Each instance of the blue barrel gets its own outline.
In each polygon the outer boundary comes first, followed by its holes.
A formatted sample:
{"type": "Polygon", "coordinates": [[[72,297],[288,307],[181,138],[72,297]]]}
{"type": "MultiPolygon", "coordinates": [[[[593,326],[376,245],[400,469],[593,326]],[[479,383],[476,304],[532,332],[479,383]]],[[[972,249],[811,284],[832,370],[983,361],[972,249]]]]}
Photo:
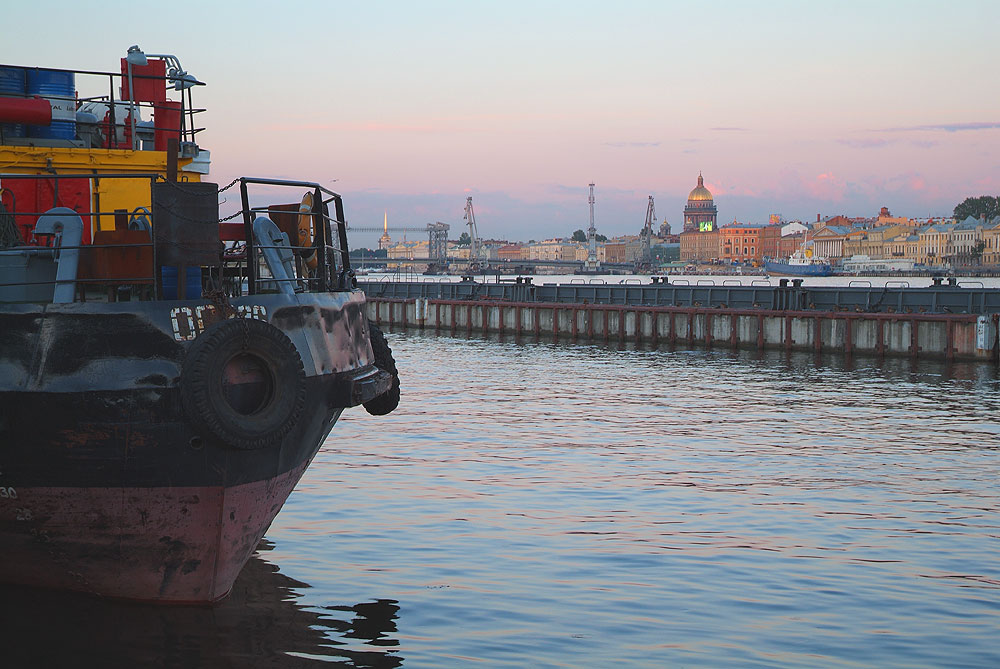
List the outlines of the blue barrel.
{"type": "Polygon", "coordinates": [[[52,107],[52,121],[50,126],[28,125],[28,136],[35,138],[66,139],[73,140],[76,136],[75,115],[76,111],[75,90],[75,73],[67,71],[28,69],[26,90],[28,97],[38,95],[48,100],[52,107]]]}
{"type": "MultiPolygon", "coordinates": [[[[0,96],[17,97],[25,97],[26,85],[26,72],[24,68],[14,67],[0,67],[0,96]]],[[[26,129],[25,124],[1,124],[0,129],[5,137],[25,137],[26,129]]]]}
{"type": "Polygon", "coordinates": [[[201,298],[201,268],[196,266],[188,266],[186,269],[186,277],[184,295],[182,298],[178,298],[177,280],[178,274],[178,268],[175,266],[165,266],[161,267],[161,280],[163,292],[163,299],[197,299],[201,298]]]}

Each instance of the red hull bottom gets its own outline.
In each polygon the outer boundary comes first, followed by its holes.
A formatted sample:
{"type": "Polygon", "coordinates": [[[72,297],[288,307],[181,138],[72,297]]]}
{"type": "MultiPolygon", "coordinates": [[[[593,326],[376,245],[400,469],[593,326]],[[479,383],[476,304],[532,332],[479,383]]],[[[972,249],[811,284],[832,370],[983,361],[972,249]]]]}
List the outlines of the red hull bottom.
{"type": "Polygon", "coordinates": [[[224,597],[307,467],[308,462],[272,479],[230,487],[91,488],[41,487],[15,489],[16,498],[0,499],[0,545],[5,546],[0,580],[25,585],[82,591],[98,595],[137,600],[183,603],[210,603],[224,597]]]}

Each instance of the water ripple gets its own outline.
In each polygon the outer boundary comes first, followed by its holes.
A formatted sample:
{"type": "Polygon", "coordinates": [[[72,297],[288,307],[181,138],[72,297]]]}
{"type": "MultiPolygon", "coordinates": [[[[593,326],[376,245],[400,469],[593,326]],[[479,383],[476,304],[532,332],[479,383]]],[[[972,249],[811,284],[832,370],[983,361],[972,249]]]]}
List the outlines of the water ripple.
{"type": "Polygon", "coordinates": [[[283,572],[310,585],[300,600],[317,608],[335,601],[393,601],[399,608],[393,655],[411,666],[605,666],[615,663],[646,666],[1000,666],[999,494],[1000,385],[991,366],[710,351],[437,335],[408,331],[388,335],[403,376],[401,409],[383,419],[348,411],[268,534],[283,572]]]}

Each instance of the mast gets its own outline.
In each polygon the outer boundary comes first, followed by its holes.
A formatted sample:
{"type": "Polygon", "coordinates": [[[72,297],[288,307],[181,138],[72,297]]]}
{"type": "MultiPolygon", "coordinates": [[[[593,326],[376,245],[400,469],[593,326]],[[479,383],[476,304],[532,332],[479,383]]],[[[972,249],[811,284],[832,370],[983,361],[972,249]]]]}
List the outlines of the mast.
{"type": "Polygon", "coordinates": [[[589,271],[596,271],[599,267],[599,263],[596,250],[596,241],[595,210],[594,183],[589,183],[590,192],[588,201],[589,203],[589,218],[588,241],[588,256],[585,267],[589,271]]]}

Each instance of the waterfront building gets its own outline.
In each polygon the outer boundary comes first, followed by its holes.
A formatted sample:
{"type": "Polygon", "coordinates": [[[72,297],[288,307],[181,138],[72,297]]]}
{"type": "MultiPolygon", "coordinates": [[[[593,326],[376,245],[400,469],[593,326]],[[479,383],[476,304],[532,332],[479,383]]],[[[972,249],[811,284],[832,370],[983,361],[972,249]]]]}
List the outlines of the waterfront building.
{"type": "Polygon", "coordinates": [[[908,260],[914,263],[918,262],[919,250],[919,237],[916,230],[912,229],[907,225],[904,229],[885,237],[884,242],[884,258],[895,260],[908,260]]]}
{"type": "Polygon", "coordinates": [[[946,224],[934,224],[918,230],[918,262],[928,265],[943,265],[947,263],[951,253],[948,239],[951,226],[946,224]]]}
{"type": "Polygon", "coordinates": [[[627,240],[620,238],[616,238],[605,241],[605,262],[612,263],[622,263],[626,262],[626,254],[627,240]]]}
{"type": "Polygon", "coordinates": [[[862,229],[853,229],[848,235],[843,246],[843,257],[847,258],[854,255],[862,255],[872,259],[887,259],[892,255],[887,249],[887,240],[902,235],[907,236],[912,232],[908,226],[899,224],[862,229]]]}
{"type": "Polygon", "coordinates": [[[641,254],[641,240],[639,236],[635,235],[624,235],[609,239],[604,245],[604,262],[613,263],[620,263],[635,262],[641,254]]]}
{"type": "Polygon", "coordinates": [[[762,258],[782,258],[779,250],[782,227],[781,225],[772,223],[762,228],[760,234],[760,250],[762,258]]]}
{"type": "Polygon", "coordinates": [[[712,193],[704,186],[703,175],[699,173],[696,187],[690,192],[683,215],[684,222],[683,227],[683,232],[711,232],[717,230],[717,212],[712,193]]]}
{"type": "Polygon", "coordinates": [[[749,263],[757,263],[762,259],[761,239],[763,224],[740,223],[734,222],[719,229],[719,245],[720,253],[719,258],[726,262],[749,263]]]}
{"type": "Polygon", "coordinates": [[[813,249],[815,256],[825,258],[832,261],[838,260],[844,256],[844,244],[853,228],[841,225],[824,225],[806,236],[813,244],[813,249]]]}
{"type": "Polygon", "coordinates": [[[714,261],[720,257],[719,248],[719,233],[717,229],[707,232],[701,232],[693,231],[681,233],[680,238],[680,260],[689,263],[714,261]]]}
{"type": "Polygon", "coordinates": [[[558,260],[575,259],[577,243],[572,242],[562,239],[554,238],[539,242],[529,243],[522,252],[522,254],[527,253],[524,257],[531,260],[558,260]]]}
{"type": "Polygon", "coordinates": [[[426,267],[426,263],[422,263],[406,262],[416,258],[425,258],[429,257],[429,241],[422,241],[398,242],[386,249],[387,253],[387,267],[394,269],[409,269],[415,271],[423,271],[426,267]]]}
{"type": "Polygon", "coordinates": [[[976,253],[977,244],[983,239],[983,230],[985,226],[985,220],[974,218],[970,216],[964,220],[955,224],[951,231],[950,238],[952,254],[950,261],[954,266],[964,266],[974,264],[978,264],[979,260],[976,253]]]}
{"type": "Polygon", "coordinates": [[[982,236],[984,242],[984,246],[981,263],[989,265],[1000,265],[1000,216],[996,216],[990,221],[988,221],[983,229],[982,236]]]}
{"type": "Polygon", "coordinates": [[[790,256],[802,247],[806,241],[806,232],[800,232],[780,236],[779,242],[777,258],[786,258],[790,256]]]}
{"type": "Polygon", "coordinates": [[[509,262],[519,261],[524,259],[523,252],[524,246],[520,243],[515,243],[500,247],[497,252],[498,258],[502,261],[511,261],[509,262]]]}
{"type": "MultiPolygon", "coordinates": [[[[577,246],[574,260],[578,262],[585,262],[589,256],[589,248],[587,244],[578,244],[577,246]]],[[[602,263],[606,262],[605,244],[602,242],[597,242],[595,249],[597,260],[602,263]]]]}

